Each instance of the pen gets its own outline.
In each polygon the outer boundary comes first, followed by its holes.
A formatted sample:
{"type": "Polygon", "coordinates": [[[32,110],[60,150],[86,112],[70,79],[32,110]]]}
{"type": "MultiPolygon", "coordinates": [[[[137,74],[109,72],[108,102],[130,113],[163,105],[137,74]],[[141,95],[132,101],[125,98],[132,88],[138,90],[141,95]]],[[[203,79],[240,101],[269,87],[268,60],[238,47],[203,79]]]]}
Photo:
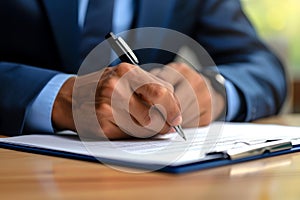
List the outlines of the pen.
{"type": "MultiPolygon", "coordinates": [[[[111,47],[116,54],[119,55],[120,55],[119,58],[122,62],[132,63],[131,64],[138,66],[139,62],[138,59],[134,53],[124,40],[120,37],[116,37],[112,32],[109,32],[105,37],[108,41],[111,47]]],[[[173,127],[180,136],[185,140],[186,140],[186,138],[182,128],[180,125],[178,125],[173,127]]]]}

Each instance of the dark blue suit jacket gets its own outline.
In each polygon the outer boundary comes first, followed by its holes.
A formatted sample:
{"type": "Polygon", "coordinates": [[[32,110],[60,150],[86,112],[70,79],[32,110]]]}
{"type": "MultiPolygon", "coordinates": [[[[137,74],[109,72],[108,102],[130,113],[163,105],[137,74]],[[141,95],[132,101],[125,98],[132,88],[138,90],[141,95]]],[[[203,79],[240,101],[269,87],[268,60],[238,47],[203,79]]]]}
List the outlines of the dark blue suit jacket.
{"type": "MultiPolygon", "coordinates": [[[[195,39],[205,48],[214,60],[223,75],[235,85],[242,98],[243,108],[237,120],[249,121],[278,112],[286,96],[286,86],[285,73],[280,62],[265,46],[259,39],[250,23],[244,15],[239,0],[140,0],[138,16],[135,27],[162,27],[177,30],[195,39]]],[[[0,1],[0,20],[1,24],[0,41],[0,133],[12,135],[22,134],[24,130],[24,119],[29,105],[49,80],[59,72],[76,73],[78,68],[78,51],[79,45],[77,21],[77,9],[76,1],[48,0],[15,0],[13,1],[0,1]]],[[[143,60],[161,63],[168,63],[172,59],[158,54],[143,55],[143,60]]]]}

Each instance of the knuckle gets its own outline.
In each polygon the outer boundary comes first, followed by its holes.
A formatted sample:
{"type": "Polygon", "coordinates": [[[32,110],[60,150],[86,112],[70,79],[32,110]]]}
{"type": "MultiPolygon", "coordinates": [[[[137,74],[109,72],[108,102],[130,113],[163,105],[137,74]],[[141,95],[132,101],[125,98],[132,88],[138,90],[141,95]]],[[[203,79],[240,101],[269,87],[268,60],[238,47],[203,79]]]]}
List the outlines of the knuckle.
{"type": "Polygon", "coordinates": [[[159,98],[163,97],[168,93],[168,89],[165,87],[163,87],[157,84],[149,84],[147,88],[148,91],[146,92],[150,93],[148,94],[155,98],[159,98]]]}
{"type": "Polygon", "coordinates": [[[109,97],[113,95],[112,94],[114,90],[116,87],[118,80],[115,78],[112,77],[104,81],[102,85],[97,88],[97,95],[109,97]]]}
{"type": "Polygon", "coordinates": [[[135,68],[136,66],[133,65],[128,63],[123,62],[119,64],[118,67],[115,68],[116,71],[118,75],[123,75],[129,71],[135,68]]]}
{"type": "Polygon", "coordinates": [[[110,78],[106,81],[104,85],[107,87],[112,89],[116,87],[114,86],[116,86],[118,81],[117,78],[114,78],[112,77],[110,78]]]}
{"type": "Polygon", "coordinates": [[[182,63],[178,63],[175,65],[175,69],[180,72],[183,73],[187,72],[188,70],[188,66],[186,64],[182,63]]]}
{"type": "Polygon", "coordinates": [[[111,114],[112,112],[111,106],[109,104],[105,103],[99,103],[97,106],[97,114],[105,115],[106,116],[111,114]]]}
{"type": "Polygon", "coordinates": [[[166,88],[173,93],[174,93],[174,86],[170,83],[167,82],[165,85],[166,88]]]}

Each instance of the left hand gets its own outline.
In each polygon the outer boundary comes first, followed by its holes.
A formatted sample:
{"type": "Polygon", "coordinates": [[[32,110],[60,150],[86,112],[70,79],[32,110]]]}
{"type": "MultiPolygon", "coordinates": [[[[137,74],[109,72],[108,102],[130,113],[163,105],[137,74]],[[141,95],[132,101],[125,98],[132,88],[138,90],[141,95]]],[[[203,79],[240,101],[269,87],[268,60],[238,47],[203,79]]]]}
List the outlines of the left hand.
{"type": "Polygon", "coordinates": [[[173,85],[175,92],[175,94],[179,100],[182,112],[183,121],[182,124],[183,127],[192,127],[205,126],[218,118],[221,114],[224,109],[225,105],[225,99],[218,93],[213,89],[211,85],[209,80],[184,63],[171,63],[160,69],[157,68],[150,71],[151,73],[155,75],[159,78],[173,85]]]}

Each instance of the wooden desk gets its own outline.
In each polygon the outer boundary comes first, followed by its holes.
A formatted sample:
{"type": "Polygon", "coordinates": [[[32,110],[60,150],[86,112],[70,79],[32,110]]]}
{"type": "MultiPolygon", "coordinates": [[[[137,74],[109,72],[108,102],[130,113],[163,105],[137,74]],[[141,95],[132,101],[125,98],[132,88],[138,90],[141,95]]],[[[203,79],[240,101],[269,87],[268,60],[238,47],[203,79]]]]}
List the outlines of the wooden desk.
{"type": "MultiPolygon", "coordinates": [[[[110,199],[173,199],[241,199],[245,200],[260,199],[286,199],[291,200],[300,198],[300,153],[286,155],[239,164],[206,170],[180,175],[175,175],[156,172],[149,173],[133,174],[117,171],[101,164],[80,161],[13,151],[12,150],[0,149],[1,166],[0,171],[0,198],[4,200],[9,199],[28,199],[32,200],[37,199],[110,199]]],[[[287,116],[260,120],[256,123],[270,123],[287,124],[300,125],[300,115],[291,115],[287,116]]]]}

